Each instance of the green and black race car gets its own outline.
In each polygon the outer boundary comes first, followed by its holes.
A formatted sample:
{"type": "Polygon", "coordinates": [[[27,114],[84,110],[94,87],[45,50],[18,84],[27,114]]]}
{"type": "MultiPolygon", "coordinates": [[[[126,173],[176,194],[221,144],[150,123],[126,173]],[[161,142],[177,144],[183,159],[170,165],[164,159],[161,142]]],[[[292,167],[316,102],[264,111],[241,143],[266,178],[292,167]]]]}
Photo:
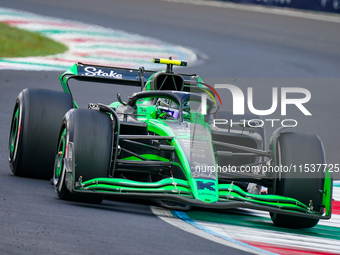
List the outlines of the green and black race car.
{"type": "Polygon", "coordinates": [[[317,136],[294,132],[289,128],[281,128],[273,132],[268,151],[265,147],[264,127],[249,123],[245,125],[220,125],[214,120],[227,118],[228,112],[219,111],[215,98],[215,89],[205,83],[197,75],[173,73],[173,65],[185,66],[186,62],[171,59],[153,59],[168,66],[165,71],[148,71],[143,68],[133,69],[88,65],[80,63],[74,65],[59,78],[64,92],[39,89],[25,89],[18,96],[14,109],[9,140],[9,161],[12,172],[18,176],[48,179],[52,178],[59,199],[100,204],[104,197],[128,197],[154,200],[169,208],[188,209],[193,206],[218,209],[239,208],[249,208],[268,211],[275,225],[293,228],[307,228],[315,226],[320,219],[331,218],[332,182],[330,174],[326,168],[320,171],[306,172],[301,170],[305,164],[325,166],[325,157],[322,143],[317,136]],[[117,93],[117,102],[110,104],[90,103],[87,109],[79,109],[68,86],[71,79],[139,87],[140,91],[134,93],[125,103],[117,93]]]}

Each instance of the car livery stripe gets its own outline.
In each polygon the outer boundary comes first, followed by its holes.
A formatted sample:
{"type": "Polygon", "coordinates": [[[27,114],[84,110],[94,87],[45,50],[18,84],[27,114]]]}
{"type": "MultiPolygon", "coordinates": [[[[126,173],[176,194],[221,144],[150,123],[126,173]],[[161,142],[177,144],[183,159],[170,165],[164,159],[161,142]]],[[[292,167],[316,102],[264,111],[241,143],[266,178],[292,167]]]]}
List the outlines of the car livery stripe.
{"type": "Polygon", "coordinates": [[[90,64],[101,65],[117,66],[129,68],[137,68],[140,66],[157,70],[160,66],[152,63],[153,57],[160,57],[167,58],[171,56],[175,59],[179,59],[189,61],[192,65],[197,60],[197,56],[192,50],[176,45],[166,43],[156,39],[128,33],[120,30],[115,30],[74,21],[59,19],[6,8],[0,8],[0,21],[19,28],[40,33],[45,36],[57,41],[65,44],[69,49],[65,53],[48,56],[40,57],[10,58],[0,58],[0,69],[42,70],[65,70],[69,68],[72,63],[83,62],[90,64]]]}

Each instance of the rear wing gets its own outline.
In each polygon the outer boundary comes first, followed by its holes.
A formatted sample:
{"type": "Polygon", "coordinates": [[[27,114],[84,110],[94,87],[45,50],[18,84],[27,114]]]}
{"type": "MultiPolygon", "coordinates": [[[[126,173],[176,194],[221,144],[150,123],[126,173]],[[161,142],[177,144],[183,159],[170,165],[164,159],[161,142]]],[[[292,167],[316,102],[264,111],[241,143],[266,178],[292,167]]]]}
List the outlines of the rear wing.
{"type": "MultiPolygon", "coordinates": [[[[158,71],[145,70],[143,66],[137,69],[114,67],[76,63],[72,67],[59,77],[63,89],[66,93],[71,94],[70,88],[68,83],[70,79],[73,79],[81,81],[92,82],[107,83],[117,85],[122,85],[140,87],[140,91],[144,88],[145,84],[152,75],[158,71]]],[[[193,84],[192,77],[196,77],[196,74],[179,74],[183,76],[184,81],[184,85],[191,86],[197,84],[193,84]]]]}

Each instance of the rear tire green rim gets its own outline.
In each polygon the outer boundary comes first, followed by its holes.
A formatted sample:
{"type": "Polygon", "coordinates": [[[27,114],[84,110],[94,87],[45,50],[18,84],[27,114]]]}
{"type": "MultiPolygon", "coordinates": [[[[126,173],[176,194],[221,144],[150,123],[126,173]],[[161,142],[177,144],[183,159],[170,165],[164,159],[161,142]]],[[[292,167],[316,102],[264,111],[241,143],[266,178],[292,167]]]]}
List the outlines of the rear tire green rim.
{"type": "Polygon", "coordinates": [[[20,108],[17,104],[13,115],[10,133],[9,142],[9,158],[10,162],[13,162],[15,160],[17,152],[18,144],[19,144],[20,126],[20,108]]]}

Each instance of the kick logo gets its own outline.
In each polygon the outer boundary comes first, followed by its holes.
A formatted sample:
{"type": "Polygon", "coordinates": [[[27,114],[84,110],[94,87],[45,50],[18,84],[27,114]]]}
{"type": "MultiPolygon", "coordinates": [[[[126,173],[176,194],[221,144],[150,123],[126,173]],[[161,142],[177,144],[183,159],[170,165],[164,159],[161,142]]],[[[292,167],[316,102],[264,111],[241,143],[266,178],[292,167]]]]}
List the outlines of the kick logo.
{"type": "Polygon", "coordinates": [[[215,193],[216,190],[214,186],[215,185],[214,182],[209,182],[205,183],[202,181],[197,181],[197,186],[198,190],[202,190],[207,189],[211,191],[214,191],[215,193]]]}

